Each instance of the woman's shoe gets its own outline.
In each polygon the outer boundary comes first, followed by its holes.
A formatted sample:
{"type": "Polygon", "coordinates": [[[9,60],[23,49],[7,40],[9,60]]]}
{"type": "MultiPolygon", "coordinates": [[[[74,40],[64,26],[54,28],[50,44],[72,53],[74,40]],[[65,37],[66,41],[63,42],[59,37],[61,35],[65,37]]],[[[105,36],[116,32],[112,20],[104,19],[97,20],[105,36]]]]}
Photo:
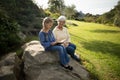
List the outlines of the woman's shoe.
{"type": "Polygon", "coordinates": [[[79,58],[75,55],[74,56],[72,55],[71,57],[78,62],[82,63],[81,62],[81,59],[79,58]]]}
{"type": "Polygon", "coordinates": [[[74,59],[78,62],[81,62],[81,59],[78,58],[74,59]]]}

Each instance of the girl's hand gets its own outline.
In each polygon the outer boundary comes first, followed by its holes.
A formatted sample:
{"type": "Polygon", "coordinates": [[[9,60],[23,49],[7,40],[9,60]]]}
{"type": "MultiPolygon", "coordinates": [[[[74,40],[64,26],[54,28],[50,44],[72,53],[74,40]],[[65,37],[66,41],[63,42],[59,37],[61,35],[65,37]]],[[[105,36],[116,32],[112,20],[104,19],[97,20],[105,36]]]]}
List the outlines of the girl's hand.
{"type": "Polygon", "coordinates": [[[52,46],[57,44],[57,42],[52,42],[51,44],[52,46]]]}

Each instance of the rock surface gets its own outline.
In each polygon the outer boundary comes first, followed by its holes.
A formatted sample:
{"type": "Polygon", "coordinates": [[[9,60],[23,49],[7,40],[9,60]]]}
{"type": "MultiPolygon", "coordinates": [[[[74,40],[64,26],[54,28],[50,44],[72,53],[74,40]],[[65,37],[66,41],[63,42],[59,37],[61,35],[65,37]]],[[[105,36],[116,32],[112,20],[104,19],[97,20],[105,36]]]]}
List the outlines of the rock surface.
{"type": "Polygon", "coordinates": [[[67,70],[60,66],[59,64],[59,60],[58,53],[54,52],[45,52],[43,47],[40,45],[39,41],[32,41],[28,43],[23,46],[24,50],[23,58],[24,62],[24,68],[25,76],[25,80],[90,80],[89,76],[89,72],[86,72],[88,71],[84,69],[82,65],[81,65],[77,62],[71,58],[70,59],[70,65],[73,66],[74,70],[72,71],[67,70]]]}
{"type": "Polygon", "coordinates": [[[17,53],[9,53],[8,55],[4,56],[5,57],[1,59],[3,60],[0,61],[0,80],[17,80],[13,71],[15,62],[15,54],[17,53]]]}

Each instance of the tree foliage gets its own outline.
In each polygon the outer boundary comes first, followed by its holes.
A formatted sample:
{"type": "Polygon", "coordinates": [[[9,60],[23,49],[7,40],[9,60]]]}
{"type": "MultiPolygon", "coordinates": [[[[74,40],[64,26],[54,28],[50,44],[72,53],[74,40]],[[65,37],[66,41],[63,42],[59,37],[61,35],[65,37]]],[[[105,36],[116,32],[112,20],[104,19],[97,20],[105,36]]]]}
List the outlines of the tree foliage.
{"type": "Polygon", "coordinates": [[[103,17],[101,19],[101,23],[105,24],[109,24],[117,26],[120,26],[120,1],[118,1],[118,3],[113,9],[106,13],[100,16],[103,17]]]}
{"type": "Polygon", "coordinates": [[[54,18],[56,18],[61,15],[65,15],[68,19],[75,19],[75,16],[77,11],[75,9],[75,5],[67,6],[64,4],[64,0],[49,0],[48,3],[48,10],[51,12],[46,11],[46,13],[50,16],[54,18]]]}
{"type": "Polygon", "coordinates": [[[37,33],[34,35],[38,35],[37,32],[39,32],[40,28],[42,28],[41,24],[42,20],[41,18],[45,17],[45,13],[43,9],[41,8],[37,8],[39,7],[35,4],[34,4],[32,0],[0,0],[0,53],[4,53],[3,54],[15,49],[18,45],[19,47],[22,41],[20,37],[18,36],[19,32],[22,32],[27,35],[33,35],[34,31],[35,32],[37,33]]]}
{"type": "Polygon", "coordinates": [[[15,49],[14,48],[19,46],[20,45],[22,41],[18,35],[19,31],[20,31],[20,27],[17,23],[17,22],[7,16],[7,14],[2,10],[0,10],[0,55],[5,53],[11,50],[11,49],[15,49]]]}
{"type": "Polygon", "coordinates": [[[21,28],[22,32],[23,32],[29,35],[29,33],[36,29],[40,29],[42,20],[40,19],[43,17],[45,17],[45,14],[43,9],[42,8],[38,8],[38,7],[35,3],[34,4],[32,0],[0,0],[0,4],[3,9],[8,13],[8,17],[9,16],[18,22],[19,25],[21,25],[21,28]]]}
{"type": "Polygon", "coordinates": [[[67,6],[65,7],[65,11],[64,12],[67,18],[70,19],[75,18],[73,17],[77,11],[75,9],[75,5],[70,5],[72,6],[67,6]]]}
{"type": "Polygon", "coordinates": [[[118,1],[118,3],[115,7],[115,12],[113,13],[116,13],[114,17],[114,25],[115,25],[120,27],[120,1],[118,1]]]}
{"type": "Polygon", "coordinates": [[[118,4],[112,9],[108,12],[105,13],[101,15],[95,15],[89,14],[89,13],[85,15],[84,20],[85,21],[89,22],[93,22],[105,24],[119,26],[120,28],[120,1],[118,1],[118,4]]]}
{"type": "Polygon", "coordinates": [[[48,3],[50,12],[54,13],[58,13],[62,14],[65,7],[64,0],[49,0],[48,3]]]}

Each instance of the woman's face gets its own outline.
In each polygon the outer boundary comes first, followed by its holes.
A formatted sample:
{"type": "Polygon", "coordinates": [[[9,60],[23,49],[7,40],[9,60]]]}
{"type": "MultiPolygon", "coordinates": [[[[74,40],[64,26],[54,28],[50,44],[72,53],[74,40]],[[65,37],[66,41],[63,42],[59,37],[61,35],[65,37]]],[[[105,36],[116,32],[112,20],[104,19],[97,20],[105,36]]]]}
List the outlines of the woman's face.
{"type": "Polygon", "coordinates": [[[58,21],[58,24],[59,26],[63,26],[65,23],[65,21],[58,21]]]}
{"type": "Polygon", "coordinates": [[[46,28],[49,29],[53,26],[53,23],[51,22],[46,24],[46,28]]]}

